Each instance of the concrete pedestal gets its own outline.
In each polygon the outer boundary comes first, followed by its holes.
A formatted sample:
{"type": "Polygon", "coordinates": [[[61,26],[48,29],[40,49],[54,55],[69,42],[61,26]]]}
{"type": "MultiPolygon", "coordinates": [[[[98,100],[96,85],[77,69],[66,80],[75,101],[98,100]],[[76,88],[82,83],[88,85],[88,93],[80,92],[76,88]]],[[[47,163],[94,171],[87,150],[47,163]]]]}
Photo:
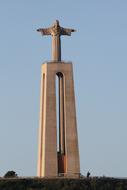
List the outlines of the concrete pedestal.
{"type": "Polygon", "coordinates": [[[38,158],[38,171],[37,173],[38,177],[56,177],[60,175],[64,175],[64,176],[69,177],[78,177],[80,172],[79,154],[78,143],[77,130],[76,117],[75,98],[74,91],[73,72],[72,63],[58,62],[50,62],[42,64],[41,86],[40,105],[40,118],[39,135],[38,158]],[[61,153],[57,153],[57,135],[56,102],[56,75],[62,74],[63,85],[62,89],[59,94],[64,98],[60,100],[62,107],[60,113],[63,116],[60,116],[60,126],[61,130],[60,141],[64,142],[64,146],[64,150],[63,154],[61,153]],[[62,167],[62,174],[60,172],[62,167]]]}

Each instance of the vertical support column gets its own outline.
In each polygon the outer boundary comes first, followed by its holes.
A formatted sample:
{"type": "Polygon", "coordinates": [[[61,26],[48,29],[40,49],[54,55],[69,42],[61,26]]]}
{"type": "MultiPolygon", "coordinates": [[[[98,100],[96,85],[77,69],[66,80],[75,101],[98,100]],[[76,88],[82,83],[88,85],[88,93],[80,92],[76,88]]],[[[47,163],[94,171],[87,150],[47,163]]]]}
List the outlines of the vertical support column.
{"type": "Polygon", "coordinates": [[[79,153],[78,144],[77,125],[76,116],[75,97],[74,89],[73,72],[73,68],[71,63],[70,65],[69,63],[68,68],[65,73],[65,119],[66,123],[65,132],[65,137],[66,153],[66,157],[67,171],[66,175],[69,177],[79,177],[80,170],[79,153]]]}
{"type": "Polygon", "coordinates": [[[56,105],[55,86],[55,80],[54,73],[51,72],[50,69],[47,64],[43,64],[42,67],[43,72],[45,75],[45,85],[43,84],[45,86],[41,86],[41,92],[42,90],[43,88],[44,93],[45,94],[41,93],[42,99],[42,100],[40,103],[40,123],[39,142],[39,148],[38,167],[38,177],[54,177],[58,175],[57,162],[57,146],[56,119],[56,105]]]}
{"type": "Polygon", "coordinates": [[[42,70],[41,81],[41,86],[40,90],[41,88],[40,97],[40,106],[41,104],[40,109],[40,115],[39,119],[40,117],[39,126],[39,134],[38,149],[38,159],[37,172],[37,176],[41,177],[42,173],[42,164],[43,148],[43,140],[42,142],[43,138],[43,122],[44,114],[44,110],[45,104],[44,106],[45,98],[45,74],[42,70]]]}

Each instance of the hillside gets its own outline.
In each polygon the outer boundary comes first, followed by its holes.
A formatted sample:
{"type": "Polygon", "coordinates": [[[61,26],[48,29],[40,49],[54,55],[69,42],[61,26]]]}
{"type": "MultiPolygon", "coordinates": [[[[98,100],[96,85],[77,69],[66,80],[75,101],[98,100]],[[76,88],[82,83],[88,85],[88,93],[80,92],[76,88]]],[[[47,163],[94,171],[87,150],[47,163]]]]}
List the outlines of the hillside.
{"type": "Polygon", "coordinates": [[[1,178],[0,181],[0,190],[127,190],[127,179],[120,179],[101,177],[102,178],[95,177],[94,178],[90,178],[74,179],[62,179],[64,178],[58,179],[48,179],[30,178],[23,178],[7,179],[1,178]]]}

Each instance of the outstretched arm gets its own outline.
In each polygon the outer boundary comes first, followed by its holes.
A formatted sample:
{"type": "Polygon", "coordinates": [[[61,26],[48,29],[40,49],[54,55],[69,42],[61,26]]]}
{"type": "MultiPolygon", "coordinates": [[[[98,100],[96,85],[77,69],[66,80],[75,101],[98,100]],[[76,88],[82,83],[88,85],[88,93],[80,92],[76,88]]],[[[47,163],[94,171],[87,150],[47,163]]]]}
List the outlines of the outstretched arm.
{"type": "Polygon", "coordinates": [[[73,29],[63,28],[61,26],[61,35],[66,35],[71,36],[71,33],[77,31],[73,29]]]}
{"type": "Polygon", "coordinates": [[[41,28],[36,30],[39,32],[41,32],[42,35],[51,35],[50,28],[41,28]]]}

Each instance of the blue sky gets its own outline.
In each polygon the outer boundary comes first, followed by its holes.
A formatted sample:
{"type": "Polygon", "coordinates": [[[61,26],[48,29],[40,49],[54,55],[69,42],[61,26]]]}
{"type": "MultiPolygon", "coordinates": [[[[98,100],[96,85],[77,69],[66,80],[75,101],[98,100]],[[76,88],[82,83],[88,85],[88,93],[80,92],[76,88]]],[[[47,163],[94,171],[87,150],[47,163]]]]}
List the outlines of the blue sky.
{"type": "Polygon", "coordinates": [[[73,33],[71,37],[62,37],[62,59],[66,61],[70,60],[73,62],[74,70],[76,101],[79,142],[81,166],[81,173],[85,175],[88,170],[95,176],[104,176],[127,177],[127,170],[126,168],[127,156],[127,69],[127,0],[120,1],[116,0],[93,0],[89,1],[83,0],[67,1],[51,0],[26,0],[19,1],[15,0],[5,0],[0,2],[0,22],[1,26],[0,33],[0,87],[1,85],[0,95],[0,176],[2,176],[9,170],[14,170],[21,176],[36,176],[39,115],[40,82],[41,74],[41,64],[46,60],[51,60],[51,37],[42,37],[36,31],[37,28],[50,26],[55,19],[59,19],[61,26],[74,28],[78,31],[73,33]]]}

